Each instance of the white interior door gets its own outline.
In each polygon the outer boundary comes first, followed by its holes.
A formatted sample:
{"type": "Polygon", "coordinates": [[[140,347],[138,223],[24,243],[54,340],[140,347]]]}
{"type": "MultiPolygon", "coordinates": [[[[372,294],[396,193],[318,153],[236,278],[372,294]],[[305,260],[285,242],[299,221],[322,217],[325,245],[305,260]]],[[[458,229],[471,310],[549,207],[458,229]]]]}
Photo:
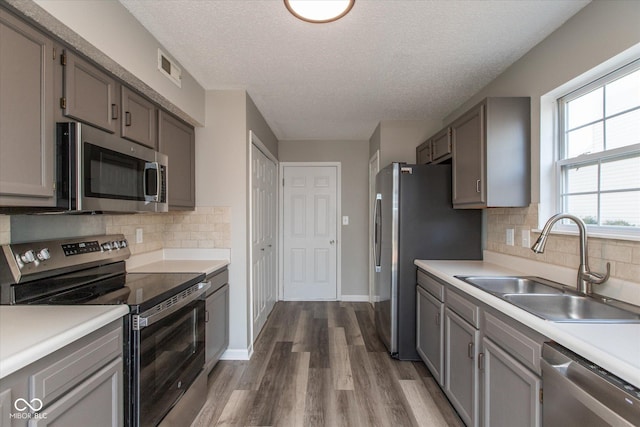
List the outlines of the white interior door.
{"type": "Polygon", "coordinates": [[[285,166],[283,170],[284,185],[283,196],[283,300],[337,300],[337,166],[285,166]]]}
{"type": "Polygon", "coordinates": [[[254,145],[252,145],[251,186],[251,195],[252,199],[251,208],[251,255],[253,340],[255,341],[275,303],[277,292],[276,228],[277,218],[276,212],[277,170],[275,163],[254,145]]]}

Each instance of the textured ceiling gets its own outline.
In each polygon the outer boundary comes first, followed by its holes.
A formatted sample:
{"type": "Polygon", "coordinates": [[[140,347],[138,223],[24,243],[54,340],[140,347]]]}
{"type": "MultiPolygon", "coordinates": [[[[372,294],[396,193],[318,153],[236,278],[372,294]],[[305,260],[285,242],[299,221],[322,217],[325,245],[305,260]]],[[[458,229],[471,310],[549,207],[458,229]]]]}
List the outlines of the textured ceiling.
{"type": "Polygon", "coordinates": [[[246,89],[279,140],[367,140],[380,120],[404,120],[441,119],[483,87],[588,3],[582,0],[433,1],[409,0],[358,0],[350,13],[341,20],[327,24],[312,24],[301,21],[290,15],[281,0],[119,0],[194,77],[206,89],[246,89]]]}

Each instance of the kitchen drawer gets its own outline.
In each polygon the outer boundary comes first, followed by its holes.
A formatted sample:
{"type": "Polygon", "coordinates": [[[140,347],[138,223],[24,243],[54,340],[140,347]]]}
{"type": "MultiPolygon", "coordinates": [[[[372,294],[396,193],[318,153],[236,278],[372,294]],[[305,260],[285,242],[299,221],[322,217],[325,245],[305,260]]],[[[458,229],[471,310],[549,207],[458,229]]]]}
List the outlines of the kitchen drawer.
{"type": "Polygon", "coordinates": [[[485,311],[485,334],[511,355],[530,369],[540,375],[541,371],[540,361],[543,341],[542,335],[539,342],[490,313],[485,311]]]}
{"type": "Polygon", "coordinates": [[[422,270],[418,269],[417,272],[417,282],[420,286],[431,294],[440,301],[444,301],[444,285],[440,283],[435,279],[422,270]]]}
{"type": "Polygon", "coordinates": [[[480,325],[480,308],[476,305],[462,296],[448,289],[446,297],[446,305],[457,314],[476,328],[479,329],[480,325]]]}
{"type": "Polygon", "coordinates": [[[121,321],[117,321],[97,331],[78,342],[65,347],[52,355],[55,362],[43,364],[44,368],[29,376],[29,393],[30,399],[37,398],[41,399],[46,406],[67,392],[114,359],[121,356],[123,352],[123,341],[121,321]]]}

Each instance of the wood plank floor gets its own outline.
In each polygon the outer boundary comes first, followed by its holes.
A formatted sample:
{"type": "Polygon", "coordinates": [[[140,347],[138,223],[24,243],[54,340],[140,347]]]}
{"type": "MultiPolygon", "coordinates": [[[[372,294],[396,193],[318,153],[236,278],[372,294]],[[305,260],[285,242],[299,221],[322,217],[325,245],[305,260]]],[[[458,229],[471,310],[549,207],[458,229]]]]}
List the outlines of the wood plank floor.
{"type": "Polygon", "coordinates": [[[278,302],[254,346],[254,353],[250,361],[220,361],[210,374],[207,402],[192,425],[198,427],[223,425],[258,426],[464,426],[422,362],[402,362],[390,358],[375,331],[372,307],[366,303],[317,302],[278,302]]]}

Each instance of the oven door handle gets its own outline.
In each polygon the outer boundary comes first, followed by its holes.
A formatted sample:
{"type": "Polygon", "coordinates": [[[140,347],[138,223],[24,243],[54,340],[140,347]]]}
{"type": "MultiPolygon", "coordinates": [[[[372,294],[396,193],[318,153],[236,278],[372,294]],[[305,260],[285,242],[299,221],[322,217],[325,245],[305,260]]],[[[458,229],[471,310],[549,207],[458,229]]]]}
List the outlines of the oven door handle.
{"type": "Polygon", "coordinates": [[[211,282],[201,282],[173,297],[138,315],[134,315],[132,319],[132,326],[133,330],[141,330],[163,319],[194,301],[202,298],[211,286],[211,282]]]}

